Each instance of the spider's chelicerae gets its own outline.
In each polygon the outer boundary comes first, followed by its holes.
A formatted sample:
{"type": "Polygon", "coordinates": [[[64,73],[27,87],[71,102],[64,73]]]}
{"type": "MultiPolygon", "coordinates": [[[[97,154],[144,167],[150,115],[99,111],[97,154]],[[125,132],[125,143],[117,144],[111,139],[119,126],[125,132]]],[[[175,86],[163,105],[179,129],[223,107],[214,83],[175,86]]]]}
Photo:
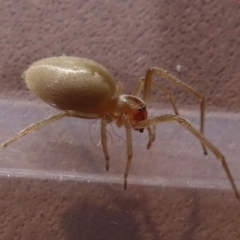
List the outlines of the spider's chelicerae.
{"type": "Polygon", "coordinates": [[[23,75],[23,77],[29,89],[37,95],[41,99],[50,105],[63,111],[42,121],[36,123],[23,130],[0,146],[5,147],[24,135],[48,124],[64,117],[72,117],[92,119],[101,118],[101,137],[103,149],[106,161],[106,169],[109,170],[109,156],[107,146],[106,128],[108,123],[115,122],[118,127],[124,127],[126,131],[127,143],[127,163],[124,178],[124,187],[126,190],[127,184],[127,180],[132,158],[132,138],[131,133],[132,129],[142,132],[145,128],[148,130],[149,138],[147,146],[148,150],[155,139],[156,125],[163,122],[176,122],[180,124],[195,135],[201,142],[205,155],[208,147],[221,162],[234,191],[236,197],[240,203],[240,196],[224,156],[213,144],[204,137],[204,122],[205,102],[204,97],[188,85],[174,77],[164,70],[157,68],[150,68],[145,77],[141,79],[132,95],[127,95],[123,94],[123,85],[120,83],[116,84],[113,77],[105,67],[91,60],[80,58],[63,56],[44,59],[33,63],[23,75]],[[201,116],[200,120],[201,124],[200,131],[196,130],[188,121],[179,115],[177,108],[170,92],[163,87],[152,80],[154,73],[180,86],[193,94],[200,100],[201,108],[201,116]],[[147,111],[147,105],[149,104],[152,86],[156,87],[168,97],[172,105],[175,114],[169,114],[151,118],[148,118],[147,111]],[[143,90],[143,100],[138,97],[143,90]]]}

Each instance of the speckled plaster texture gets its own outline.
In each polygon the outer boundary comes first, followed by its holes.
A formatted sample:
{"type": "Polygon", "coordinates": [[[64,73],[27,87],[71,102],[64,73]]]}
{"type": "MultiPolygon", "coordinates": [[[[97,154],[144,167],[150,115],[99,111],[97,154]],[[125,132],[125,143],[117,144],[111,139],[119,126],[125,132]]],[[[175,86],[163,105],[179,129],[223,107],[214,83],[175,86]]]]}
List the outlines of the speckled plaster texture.
{"type": "MultiPolygon", "coordinates": [[[[140,77],[144,76],[148,68],[154,66],[164,68],[191,85],[206,96],[209,106],[217,106],[238,111],[240,101],[238,97],[240,89],[239,78],[239,68],[240,50],[239,41],[240,27],[239,23],[240,17],[240,9],[239,2],[235,0],[226,1],[153,1],[149,2],[141,0],[135,1],[90,1],[0,1],[1,36],[0,43],[1,49],[0,76],[2,80],[1,93],[2,97],[27,99],[31,97],[20,77],[22,73],[32,62],[45,57],[60,55],[64,54],[85,57],[98,61],[110,69],[116,79],[125,83],[127,91],[131,91],[140,77]]],[[[175,87],[179,104],[193,104],[193,99],[175,87]]]]}
{"type": "MultiPolygon", "coordinates": [[[[157,139],[150,150],[146,150],[147,134],[133,134],[134,154],[128,190],[122,191],[122,177],[126,161],[126,149],[124,130],[115,130],[122,138],[117,137],[111,129],[108,135],[110,142],[110,172],[106,174],[103,153],[95,146],[99,140],[99,122],[90,122],[86,120],[65,119],[27,136],[5,149],[0,149],[0,240],[22,239],[63,240],[123,239],[150,240],[213,240],[240,239],[240,230],[239,226],[240,208],[233,194],[220,163],[216,160],[214,155],[210,153],[207,159],[203,156],[199,142],[178,125],[167,125],[158,128],[157,139]]],[[[239,95],[240,91],[239,69],[240,59],[240,4],[238,0],[218,1],[177,1],[152,0],[108,1],[82,0],[76,1],[0,0],[0,47],[1,51],[0,64],[0,120],[1,142],[12,136],[21,129],[55,112],[29,92],[21,78],[22,74],[32,62],[47,57],[65,55],[84,57],[97,61],[109,69],[117,81],[124,82],[126,93],[132,93],[139,79],[145,75],[149,67],[159,67],[165,69],[194,88],[207,98],[206,135],[225,154],[238,186],[240,181],[239,147],[240,137],[239,95]]],[[[166,80],[156,77],[156,80],[172,92],[181,113],[198,126],[199,112],[199,102],[191,94],[166,80]]],[[[154,89],[152,96],[153,113],[171,111],[168,99],[154,89]]]]}

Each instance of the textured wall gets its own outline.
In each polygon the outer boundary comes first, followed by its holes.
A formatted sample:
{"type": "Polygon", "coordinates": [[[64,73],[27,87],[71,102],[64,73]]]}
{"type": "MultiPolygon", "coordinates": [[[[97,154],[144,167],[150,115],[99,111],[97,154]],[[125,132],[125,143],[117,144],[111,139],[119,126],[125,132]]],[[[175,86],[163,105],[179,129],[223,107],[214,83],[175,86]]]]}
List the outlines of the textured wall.
{"type": "MultiPolygon", "coordinates": [[[[124,129],[114,130],[123,137],[118,137],[109,129],[112,141],[109,148],[111,159],[110,172],[106,173],[103,154],[91,142],[99,142],[99,122],[93,123],[87,120],[65,119],[27,136],[5,149],[0,149],[0,240],[22,239],[73,240],[119,239],[132,240],[213,240],[240,239],[240,230],[239,225],[240,209],[220,163],[211,152],[206,160],[198,141],[179,126],[167,124],[158,128],[157,139],[150,150],[146,151],[147,133],[133,134],[134,152],[128,190],[122,191],[122,179],[126,161],[126,146],[124,129]]],[[[239,71],[240,59],[240,4],[238,0],[219,1],[161,0],[131,0],[127,1],[95,0],[0,0],[0,133],[0,141],[3,142],[21,129],[53,113],[54,109],[38,104],[39,100],[29,92],[21,78],[21,74],[32,62],[42,58],[64,54],[89,58],[97,61],[108,67],[117,80],[124,82],[128,93],[133,90],[139,78],[143,76],[149,67],[157,66],[167,70],[205,95],[207,100],[207,111],[206,134],[226,156],[231,170],[239,187],[240,177],[239,159],[240,125],[240,115],[231,112],[238,112],[240,101],[239,97],[240,89],[239,71]],[[220,113],[210,112],[220,109],[220,113]]],[[[198,101],[185,91],[161,79],[162,83],[173,92],[182,111],[197,126],[199,117],[196,108],[198,101]]],[[[159,92],[153,91],[153,101],[158,108],[168,109],[167,101],[159,92]]]]}
{"type": "MultiPolygon", "coordinates": [[[[192,86],[207,97],[208,106],[216,106],[238,111],[240,103],[239,96],[240,88],[239,71],[240,48],[239,44],[240,24],[240,8],[238,0],[220,1],[166,1],[160,0],[146,1],[142,0],[132,1],[82,1],[41,1],[37,0],[27,1],[15,1],[0,1],[0,18],[1,22],[0,41],[1,56],[0,60],[1,98],[32,98],[20,77],[23,71],[34,61],[46,57],[65,54],[90,58],[100,62],[110,69],[115,77],[126,84],[127,91],[131,92],[138,79],[146,73],[148,67],[157,66],[166,69],[192,86]],[[180,73],[175,69],[180,68],[180,73]]],[[[196,103],[189,95],[175,87],[179,103],[183,105],[196,103]]],[[[167,102],[164,98],[160,100],[167,102]]]]}

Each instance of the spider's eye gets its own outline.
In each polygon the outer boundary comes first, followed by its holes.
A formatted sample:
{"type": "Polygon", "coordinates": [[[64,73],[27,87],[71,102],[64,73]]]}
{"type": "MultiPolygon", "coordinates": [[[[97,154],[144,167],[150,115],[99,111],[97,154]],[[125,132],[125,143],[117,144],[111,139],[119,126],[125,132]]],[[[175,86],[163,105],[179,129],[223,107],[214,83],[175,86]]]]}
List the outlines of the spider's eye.
{"type": "Polygon", "coordinates": [[[138,108],[138,112],[139,110],[141,112],[146,110],[146,105],[145,104],[141,104],[138,108]]]}

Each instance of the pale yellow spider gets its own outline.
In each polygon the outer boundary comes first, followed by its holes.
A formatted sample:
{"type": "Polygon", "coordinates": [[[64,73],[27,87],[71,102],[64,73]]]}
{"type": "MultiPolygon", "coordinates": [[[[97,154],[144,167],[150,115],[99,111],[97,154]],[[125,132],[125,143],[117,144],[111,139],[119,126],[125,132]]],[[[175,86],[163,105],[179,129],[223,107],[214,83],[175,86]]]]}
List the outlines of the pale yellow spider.
{"type": "Polygon", "coordinates": [[[147,148],[150,148],[152,143],[155,139],[156,124],[164,122],[177,122],[183,126],[191,132],[201,141],[204,153],[207,154],[206,146],[212,151],[221,162],[234,191],[236,197],[240,203],[240,196],[224,156],[213,144],[204,137],[204,122],[205,102],[204,97],[189,86],[162,69],[156,68],[150,68],[147,72],[146,77],[141,79],[132,95],[123,95],[123,84],[116,84],[112,76],[106,68],[95,62],[87,59],[81,58],[63,56],[49,58],[38,61],[31,65],[28,70],[24,72],[23,77],[29,89],[37,95],[41,99],[50,105],[63,111],[42,121],[36,123],[26,128],[4,143],[0,146],[5,147],[26,134],[34,131],[39,128],[64,117],[72,117],[92,119],[101,118],[101,137],[103,149],[106,161],[106,169],[109,170],[109,156],[107,146],[106,125],[114,121],[118,127],[125,126],[127,141],[127,152],[128,158],[124,178],[124,187],[126,190],[127,184],[127,180],[132,158],[132,141],[131,130],[133,129],[142,132],[146,127],[149,134],[149,138],[147,148]],[[152,80],[154,73],[179,85],[194,94],[200,100],[201,106],[201,123],[200,132],[193,127],[190,122],[180,116],[170,92],[163,87],[152,80]],[[175,115],[171,114],[150,118],[148,118],[146,106],[149,103],[152,85],[162,91],[169,99],[174,109],[175,115]],[[143,89],[143,101],[138,97],[143,89]]]}

